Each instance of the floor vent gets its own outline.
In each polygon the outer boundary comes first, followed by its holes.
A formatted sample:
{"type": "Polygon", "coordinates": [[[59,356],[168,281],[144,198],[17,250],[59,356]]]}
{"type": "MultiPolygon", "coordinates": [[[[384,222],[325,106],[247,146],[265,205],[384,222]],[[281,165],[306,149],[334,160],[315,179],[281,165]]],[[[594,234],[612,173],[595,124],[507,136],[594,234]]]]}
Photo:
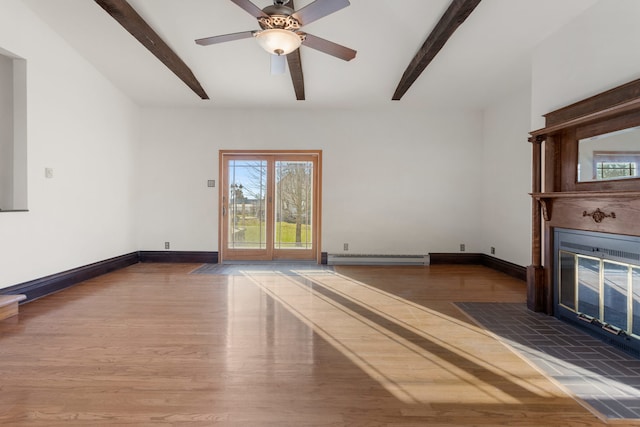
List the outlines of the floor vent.
{"type": "Polygon", "coordinates": [[[429,255],[391,255],[369,254],[328,254],[327,263],[330,265],[429,265],[429,255]]]}

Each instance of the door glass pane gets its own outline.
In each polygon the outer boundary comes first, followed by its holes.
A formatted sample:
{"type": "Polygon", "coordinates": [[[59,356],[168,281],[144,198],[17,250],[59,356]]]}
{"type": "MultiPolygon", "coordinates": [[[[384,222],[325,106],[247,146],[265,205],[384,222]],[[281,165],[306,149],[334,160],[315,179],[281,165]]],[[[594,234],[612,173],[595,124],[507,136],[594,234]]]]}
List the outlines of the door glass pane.
{"type": "Polygon", "coordinates": [[[604,322],[625,330],[627,329],[627,298],[629,285],[628,282],[628,275],[629,267],[626,265],[622,265],[605,261],[603,264],[604,272],[603,301],[604,307],[604,322]]]}
{"type": "Polygon", "coordinates": [[[576,289],[575,276],[576,258],[574,254],[565,252],[560,252],[560,282],[559,299],[560,304],[572,309],[575,310],[575,295],[576,289]]]}
{"type": "Polygon", "coordinates": [[[633,334],[640,335],[640,268],[635,268],[635,266],[632,270],[632,287],[633,291],[632,314],[633,312],[632,323],[633,321],[632,330],[633,334]]]}
{"type": "Polygon", "coordinates": [[[227,248],[232,249],[266,249],[266,218],[265,201],[267,181],[267,162],[263,160],[229,160],[228,167],[228,180],[229,184],[228,193],[228,231],[227,248]]]}
{"type": "Polygon", "coordinates": [[[600,266],[600,260],[582,257],[578,256],[578,304],[577,311],[581,312],[598,319],[600,318],[599,307],[599,288],[600,266]]]}
{"type": "Polygon", "coordinates": [[[312,184],[313,174],[313,161],[275,161],[275,216],[274,249],[302,249],[307,250],[312,249],[312,212],[313,188],[312,184]]]}

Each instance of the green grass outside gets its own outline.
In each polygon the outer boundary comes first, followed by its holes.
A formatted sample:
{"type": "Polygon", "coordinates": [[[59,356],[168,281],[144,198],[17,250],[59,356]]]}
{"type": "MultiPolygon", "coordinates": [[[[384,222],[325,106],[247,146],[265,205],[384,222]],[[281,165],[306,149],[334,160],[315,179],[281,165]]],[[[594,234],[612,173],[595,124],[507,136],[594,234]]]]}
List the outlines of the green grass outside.
{"type": "MultiPolygon", "coordinates": [[[[244,229],[244,243],[258,243],[260,240],[260,231],[261,225],[257,219],[252,218],[244,220],[238,219],[236,223],[236,229],[244,229]]],[[[275,231],[276,237],[276,242],[280,242],[288,246],[295,247],[296,223],[281,222],[277,222],[275,231]]],[[[304,244],[307,238],[311,239],[311,233],[310,226],[303,223],[301,233],[301,240],[304,244]]],[[[262,227],[262,241],[266,240],[264,235],[265,231],[265,225],[263,222],[262,227]]]]}

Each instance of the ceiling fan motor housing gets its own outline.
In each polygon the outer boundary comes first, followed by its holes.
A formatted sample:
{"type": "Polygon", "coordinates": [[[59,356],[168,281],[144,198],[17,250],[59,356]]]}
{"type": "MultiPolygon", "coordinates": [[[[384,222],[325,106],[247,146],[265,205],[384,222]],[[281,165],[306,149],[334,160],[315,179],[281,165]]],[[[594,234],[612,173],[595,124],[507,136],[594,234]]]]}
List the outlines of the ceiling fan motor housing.
{"type": "Polygon", "coordinates": [[[283,29],[291,31],[295,31],[299,30],[301,26],[299,22],[294,18],[290,16],[274,15],[267,17],[262,17],[258,18],[259,25],[263,30],[272,29],[283,29]]]}
{"type": "Polygon", "coordinates": [[[274,4],[273,6],[268,6],[263,9],[263,11],[268,17],[263,16],[258,18],[259,25],[263,30],[270,29],[283,29],[293,31],[299,30],[301,26],[299,21],[290,15],[295,11],[287,6],[274,4]]]}

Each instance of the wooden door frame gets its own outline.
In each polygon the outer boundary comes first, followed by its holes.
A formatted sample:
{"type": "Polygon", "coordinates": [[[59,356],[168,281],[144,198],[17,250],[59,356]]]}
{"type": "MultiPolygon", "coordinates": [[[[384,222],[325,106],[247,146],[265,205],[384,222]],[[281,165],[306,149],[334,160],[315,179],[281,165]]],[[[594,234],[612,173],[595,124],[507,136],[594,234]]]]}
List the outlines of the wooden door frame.
{"type": "Polygon", "coordinates": [[[221,265],[225,260],[225,251],[223,235],[225,225],[225,217],[223,214],[223,209],[225,205],[224,196],[228,193],[227,182],[227,177],[224,176],[225,166],[225,156],[237,155],[238,156],[285,156],[289,155],[294,156],[299,155],[316,156],[316,167],[314,172],[316,181],[316,190],[313,195],[313,215],[314,221],[312,225],[313,233],[315,240],[315,252],[314,256],[317,263],[321,264],[322,260],[321,241],[322,220],[321,215],[322,210],[321,206],[322,198],[322,150],[219,150],[219,178],[218,207],[218,261],[221,265]]]}

